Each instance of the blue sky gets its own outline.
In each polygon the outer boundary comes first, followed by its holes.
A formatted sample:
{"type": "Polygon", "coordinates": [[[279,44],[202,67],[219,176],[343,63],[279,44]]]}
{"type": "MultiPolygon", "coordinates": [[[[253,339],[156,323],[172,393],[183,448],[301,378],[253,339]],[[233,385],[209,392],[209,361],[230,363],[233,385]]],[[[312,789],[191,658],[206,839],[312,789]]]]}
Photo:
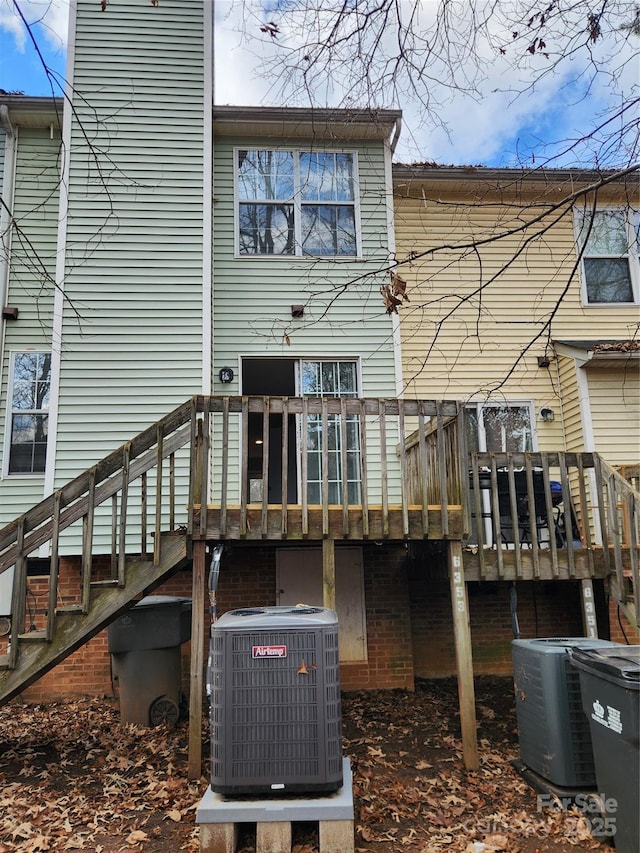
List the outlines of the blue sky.
{"type": "MultiPolygon", "coordinates": [[[[422,121],[419,109],[411,102],[403,103],[404,118],[399,155],[403,161],[436,161],[444,164],[539,165],[554,148],[549,144],[579,136],[592,125],[594,118],[611,104],[620,103],[620,95],[603,84],[593,86],[586,97],[581,76],[584,69],[577,60],[565,63],[524,96],[514,100],[506,91],[511,73],[515,87],[522,86],[522,78],[516,80],[516,70],[487,56],[483,97],[479,99],[458,94],[442,105],[438,113],[448,129],[422,121]]],[[[256,71],[259,62],[277,57],[284,45],[259,34],[259,22],[270,17],[258,0],[231,3],[226,0],[216,0],[216,56],[224,57],[224,72],[216,76],[216,102],[221,103],[255,105],[276,103],[273,93],[279,91],[273,80],[256,71]],[[249,43],[239,35],[244,23],[249,30],[249,43]]],[[[28,95],[52,95],[52,89],[33,46],[13,8],[13,0],[0,0],[0,88],[9,91],[19,90],[28,95]]],[[[19,0],[20,6],[33,28],[39,47],[48,63],[62,81],[65,73],[65,44],[68,14],[68,0],[19,0]]],[[[638,64],[631,59],[624,72],[629,79],[627,88],[638,85],[638,64]]],[[[432,12],[434,0],[424,0],[427,15],[432,12]]],[[[590,165],[583,154],[584,165],[590,165]]]]}

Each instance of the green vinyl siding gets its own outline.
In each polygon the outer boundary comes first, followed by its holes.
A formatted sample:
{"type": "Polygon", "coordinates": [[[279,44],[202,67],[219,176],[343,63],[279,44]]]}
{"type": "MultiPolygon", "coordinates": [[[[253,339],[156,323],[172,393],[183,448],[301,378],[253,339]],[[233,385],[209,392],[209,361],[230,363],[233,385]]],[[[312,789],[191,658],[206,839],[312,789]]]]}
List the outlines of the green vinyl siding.
{"type": "MultiPolygon", "coordinates": [[[[4,455],[7,450],[7,402],[9,374],[12,353],[31,350],[49,351],[51,346],[52,312],[53,308],[59,191],[60,136],[56,130],[52,136],[50,129],[34,129],[18,128],[14,201],[14,215],[17,225],[13,232],[9,281],[6,303],[19,309],[19,319],[6,324],[0,388],[0,471],[4,468],[4,455]]],[[[0,526],[43,499],[43,475],[11,475],[0,481],[0,526]]]]}
{"type": "Polygon", "coordinates": [[[69,219],[67,231],[65,296],[55,483],[64,482],[202,389],[202,348],[204,84],[204,16],[202,0],[164,0],[159,6],[112,0],[104,13],[90,0],[80,0],[77,14],[74,88],[83,96],[75,100],[69,185],[69,219]]]}
{"type": "MultiPolygon", "coordinates": [[[[359,141],[333,145],[322,143],[322,150],[354,152],[357,158],[359,195],[359,225],[361,233],[361,256],[353,258],[330,258],[282,256],[236,256],[235,251],[234,180],[234,149],[271,148],[279,147],[298,150],[318,150],[319,143],[311,139],[279,140],[276,146],[271,139],[215,137],[214,147],[214,393],[239,393],[239,360],[243,357],[254,357],[358,360],[361,372],[361,397],[396,397],[392,322],[385,312],[378,288],[389,279],[385,271],[390,259],[386,200],[384,144],[379,141],[359,141]],[[237,376],[229,386],[220,384],[217,371],[225,365],[233,366],[237,376]],[[292,320],[291,305],[305,304],[304,319],[292,320]]],[[[229,455],[232,484],[237,478],[237,447],[232,447],[229,455]]],[[[395,459],[397,432],[389,425],[389,457],[395,459]]],[[[237,432],[232,431],[231,440],[237,442],[237,432]]],[[[373,457],[373,448],[368,446],[368,456],[373,457]]]]}

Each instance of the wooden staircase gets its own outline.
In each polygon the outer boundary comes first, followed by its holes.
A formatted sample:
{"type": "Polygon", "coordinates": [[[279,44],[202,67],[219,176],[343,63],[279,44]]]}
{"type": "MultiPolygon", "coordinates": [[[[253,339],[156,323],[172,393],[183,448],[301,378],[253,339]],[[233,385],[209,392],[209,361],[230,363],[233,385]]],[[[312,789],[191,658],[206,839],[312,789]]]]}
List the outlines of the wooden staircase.
{"type": "Polygon", "coordinates": [[[191,560],[187,526],[189,475],[193,467],[188,453],[183,461],[183,483],[177,474],[176,453],[189,444],[195,432],[195,409],[189,400],[148,429],[0,530],[0,573],[13,570],[10,634],[0,641],[0,705],[8,701],[106,627],[136,599],[148,593],[191,560]],[[47,556],[46,605],[35,621],[27,602],[30,562],[47,556]],[[76,590],[61,590],[58,577],[60,561],[73,558],[78,565],[76,590]],[[182,517],[176,508],[181,498],[182,517]]]}
{"type": "Polygon", "coordinates": [[[186,534],[170,534],[162,537],[159,563],[155,565],[153,559],[146,557],[126,557],[126,587],[119,587],[116,582],[106,587],[102,582],[92,584],[89,610],[85,614],[81,605],[57,609],[55,616],[55,629],[52,639],[48,642],[46,630],[29,632],[12,639],[12,643],[18,642],[19,650],[16,667],[10,668],[10,653],[0,657],[0,704],[6,703],[98,633],[130,606],[133,600],[150,592],[169,575],[186,565],[188,561],[186,534]]]}

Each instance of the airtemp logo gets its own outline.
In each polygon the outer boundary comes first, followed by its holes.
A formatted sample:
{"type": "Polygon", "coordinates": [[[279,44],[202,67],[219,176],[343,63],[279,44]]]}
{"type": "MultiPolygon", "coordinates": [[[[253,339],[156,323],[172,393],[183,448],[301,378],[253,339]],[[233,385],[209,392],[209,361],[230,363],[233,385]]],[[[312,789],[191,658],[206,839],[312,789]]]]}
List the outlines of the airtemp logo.
{"type": "Polygon", "coordinates": [[[287,658],[287,645],[254,645],[252,648],[252,658],[287,658]]]}

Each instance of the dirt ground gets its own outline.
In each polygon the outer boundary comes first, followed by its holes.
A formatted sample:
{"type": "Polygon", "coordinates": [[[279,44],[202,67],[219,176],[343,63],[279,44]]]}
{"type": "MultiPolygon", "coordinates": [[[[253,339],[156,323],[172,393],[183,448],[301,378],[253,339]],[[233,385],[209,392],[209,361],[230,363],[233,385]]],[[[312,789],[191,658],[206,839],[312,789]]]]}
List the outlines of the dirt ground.
{"type": "MultiPolygon", "coordinates": [[[[347,692],[343,699],[344,752],[351,758],[354,775],[356,846],[357,853],[437,853],[446,849],[455,853],[572,853],[589,850],[611,853],[611,848],[592,839],[586,815],[539,808],[537,796],[512,768],[510,761],[519,757],[512,683],[510,678],[479,678],[476,682],[481,768],[470,774],[463,769],[455,680],[425,681],[414,691],[347,692]]],[[[206,729],[202,780],[194,784],[186,780],[187,724],[151,729],[120,723],[117,701],[89,699],[63,704],[27,706],[15,703],[0,709],[0,853],[81,850],[103,853],[199,851],[194,811],[206,787],[206,729]]],[[[293,853],[318,853],[317,825],[295,824],[293,853]]],[[[254,851],[255,827],[247,826],[240,839],[239,852],[254,851]]]]}

